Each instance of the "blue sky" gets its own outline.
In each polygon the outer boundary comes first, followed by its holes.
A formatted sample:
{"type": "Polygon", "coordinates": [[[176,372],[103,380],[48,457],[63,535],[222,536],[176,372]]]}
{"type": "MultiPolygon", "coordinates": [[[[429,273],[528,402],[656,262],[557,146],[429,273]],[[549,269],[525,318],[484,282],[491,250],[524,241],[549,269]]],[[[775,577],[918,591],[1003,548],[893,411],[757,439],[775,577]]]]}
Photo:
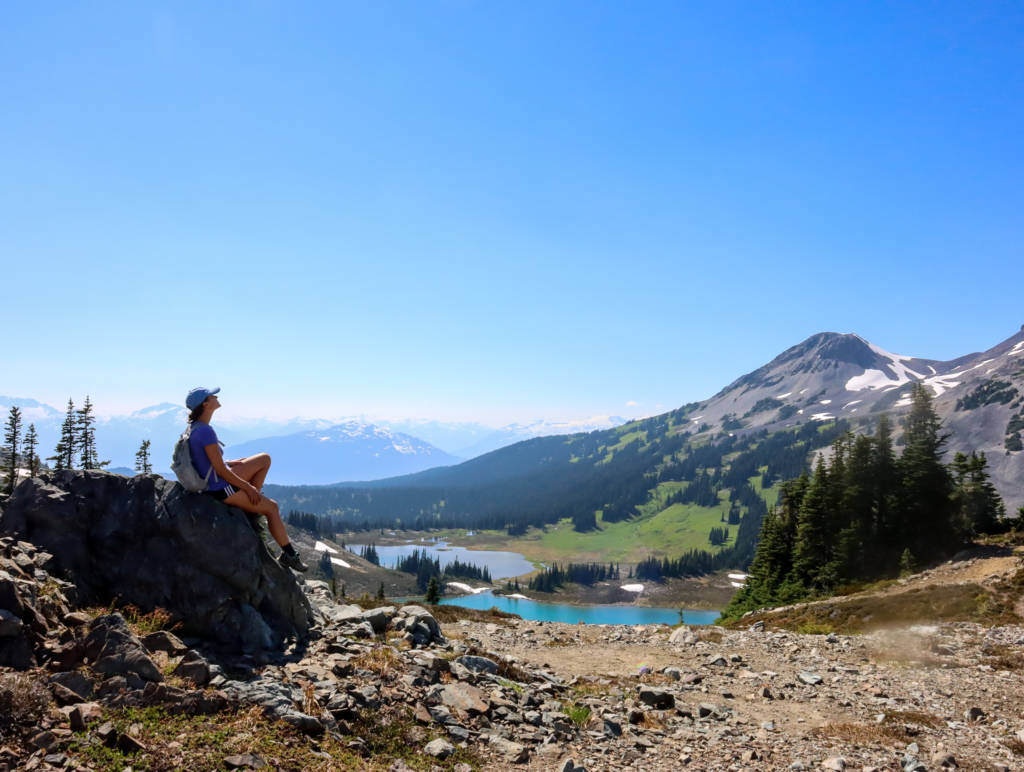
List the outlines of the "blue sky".
{"type": "Polygon", "coordinates": [[[816,331],[856,332],[890,351],[943,360],[988,347],[1019,330],[1024,272],[1024,11],[1019,3],[442,2],[6,3],[0,8],[0,242],[4,366],[0,392],[56,404],[89,393],[102,413],[179,400],[196,383],[223,386],[225,409],[252,415],[391,415],[491,421],[647,414],[701,399],[816,331]]]}

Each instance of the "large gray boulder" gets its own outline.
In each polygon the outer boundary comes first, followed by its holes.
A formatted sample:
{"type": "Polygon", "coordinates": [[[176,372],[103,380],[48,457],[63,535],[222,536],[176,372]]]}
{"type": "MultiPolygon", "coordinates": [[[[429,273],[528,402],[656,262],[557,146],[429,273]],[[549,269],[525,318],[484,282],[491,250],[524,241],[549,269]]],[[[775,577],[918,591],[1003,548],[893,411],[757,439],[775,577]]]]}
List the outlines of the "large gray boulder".
{"type": "Polygon", "coordinates": [[[75,584],[80,605],[133,604],[145,612],[161,607],[183,624],[182,632],[217,641],[249,652],[279,646],[285,637],[305,638],[314,621],[312,609],[293,574],[274,559],[241,510],[230,508],[205,495],[186,492],[180,485],[152,474],[129,478],[100,471],[61,471],[20,483],[0,517],[0,532],[19,536],[54,555],[48,569],[75,584]]]}

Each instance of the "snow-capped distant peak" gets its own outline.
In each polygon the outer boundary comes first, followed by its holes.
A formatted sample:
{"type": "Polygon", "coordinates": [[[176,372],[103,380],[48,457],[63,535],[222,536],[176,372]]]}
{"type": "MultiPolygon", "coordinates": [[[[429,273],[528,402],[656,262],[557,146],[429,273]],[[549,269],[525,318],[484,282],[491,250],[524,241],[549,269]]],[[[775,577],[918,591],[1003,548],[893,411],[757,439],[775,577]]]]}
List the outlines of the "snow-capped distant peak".
{"type": "Polygon", "coordinates": [[[151,419],[170,414],[173,415],[180,413],[185,414],[188,410],[183,406],[170,403],[161,403],[156,405],[146,407],[132,412],[129,416],[134,419],[151,419]]]}

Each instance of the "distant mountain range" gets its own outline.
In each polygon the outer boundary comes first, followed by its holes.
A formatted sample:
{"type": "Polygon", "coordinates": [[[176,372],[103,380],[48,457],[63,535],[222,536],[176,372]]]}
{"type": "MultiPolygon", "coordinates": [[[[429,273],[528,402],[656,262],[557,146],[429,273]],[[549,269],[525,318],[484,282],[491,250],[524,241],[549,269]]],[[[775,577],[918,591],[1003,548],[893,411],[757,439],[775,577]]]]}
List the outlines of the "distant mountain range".
{"type": "Polygon", "coordinates": [[[351,421],[323,429],[299,432],[283,436],[261,438],[231,446],[228,450],[229,457],[241,457],[261,452],[268,452],[272,458],[271,479],[277,484],[316,484],[349,480],[373,480],[385,474],[402,474],[456,463],[460,460],[415,437],[376,426],[351,421]]]}
{"type": "MultiPolygon", "coordinates": [[[[283,420],[232,417],[229,421],[217,421],[216,428],[230,458],[265,451],[275,457],[272,479],[282,484],[321,484],[385,478],[455,463],[530,437],[576,432],[619,425],[626,420],[615,417],[597,417],[576,421],[537,421],[498,428],[470,422],[446,422],[417,419],[370,421],[363,417],[338,419],[298,418],[283,420]]],[[[112,469],[130,470],[142,440],[150,439],[153,469],[169,476],[171,448],[186,424],[187,411],[177,404],[161,403],[121,416],[97,418],[97,442],[101,460],[110,460],[112,469]]],[[[0,397],[0,419],[15,405],[21,407],[24,425],[35,424],[42,459],[52,454],[57,442],[65,411],[30,398],[0,397]]]]}
{"type": "MultiPolygon", "coordinates": [[[[520,442],[454,466],[374,482],[370,487],[421,491],[418,498],[406,496],[400,500],[407,511],[440,512],[472,522],[486,515],[490,522],[507,512],[526,512],[534,519],[594,506],[593,487],[607,487],[606,503],[627,488],[646,491],[665,479],[666,469],[694,466],[687,458],[709,443],[732,437],[746,448],[760,435],[771,436],[843,419],[853,431],[871,432],[883,412],[893,416],[896,435],[900,433],[898,418],[910,407],[909,384],[922,382],[934,396],[934,405],[949,435],[947,453],[981,451],[987,454],[991,476],[1011,513],[1024,503],[1024,326],[1017,334],[983,352],[968,354],[947,362],[893,354],[853,334],[819,333],[781,353],[764,366],[735,380],[714,396],[661,415],[601,431],[520,442]],[[463,496],[460,511],[454,512],[453,490],[474,492],[463,496]]],[[[329,494],[296,493],[296,502],[313,512],[329,494]]],[[[357,500],[357,493],[340,491],[329,499],[332,510],[344,509],[346,499],[357,500]]],[[[809,442],[803,456],[806,465],[813,444],[809,442]]],[[[630,507],[644,502],[639,493],[630,507]]],[[[283,489],[277,494],[287,499],[291,494],[283,489]]]]}

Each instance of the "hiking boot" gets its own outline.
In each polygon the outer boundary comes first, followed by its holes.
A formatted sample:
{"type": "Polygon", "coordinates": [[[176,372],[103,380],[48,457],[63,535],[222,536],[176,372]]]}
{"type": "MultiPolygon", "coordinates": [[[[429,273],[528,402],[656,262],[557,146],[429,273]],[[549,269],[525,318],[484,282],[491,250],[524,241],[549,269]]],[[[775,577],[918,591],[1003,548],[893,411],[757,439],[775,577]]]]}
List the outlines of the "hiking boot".
{"type": "Polygon", "coordinates": [[[305,573],[310,567],[302,561],[301,557],[297,554],[291,555],[285,552],[282,552],[278,559],[279,563],[286,567],[298,572],[305,573]]]}

